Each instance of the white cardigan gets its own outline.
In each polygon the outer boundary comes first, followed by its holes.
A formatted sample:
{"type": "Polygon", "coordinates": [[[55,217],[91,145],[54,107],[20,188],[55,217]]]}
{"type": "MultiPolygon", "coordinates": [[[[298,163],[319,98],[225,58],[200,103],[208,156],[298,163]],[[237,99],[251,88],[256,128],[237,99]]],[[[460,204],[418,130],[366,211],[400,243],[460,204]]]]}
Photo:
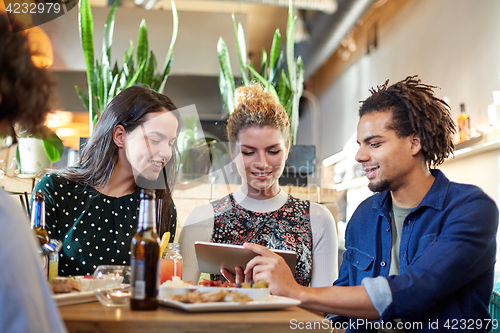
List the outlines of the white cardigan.
{"type": "MultiPolygon", "coordinates": [[[[310,209],[310,220],[312,232],[313,249],[312,258],[311,287],[318,287],[331,286],[338,276],[338,248],[335,222],[331,213],[323,206],[319,204],[311,202],[310,209]]],[[[210,242],[212,236],[214,225],[214,215],[213,208],[211,204],[195,207],[187,219],[182,229],[179,242],[181,254],[183,257],[183,280],[197,283],[200,277],[194,246],[195,241],[201,241],[210,242]]],[[[276,196],[270,199],[262,200],[257,200],[246,196],[240,188],[232,194],[236,202],[244,208],[256,212],[271,212],[279,209],[285,204],[288,198],[288,194],[281,190],[276,196]]]]}

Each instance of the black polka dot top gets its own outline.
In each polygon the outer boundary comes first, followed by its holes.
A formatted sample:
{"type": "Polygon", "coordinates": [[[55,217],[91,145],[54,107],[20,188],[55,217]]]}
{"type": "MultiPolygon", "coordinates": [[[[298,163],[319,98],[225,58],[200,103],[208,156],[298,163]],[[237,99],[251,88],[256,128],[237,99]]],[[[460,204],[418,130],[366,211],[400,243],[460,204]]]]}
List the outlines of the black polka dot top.
{"type": "Polygon", "coordinates": [[[91,187],[76,183],[58,175],[52,174],[47,174],[40,179],[32,192],[45,192],[46,228],[51,239],[58,239],[63,241],[63,246],[59,254],[59,276],[80,275],[92,275],[98,265],[130,265],[131,241],[137,228],[138,196],[136,192],[118,198],[104,195],[91,187]]]}

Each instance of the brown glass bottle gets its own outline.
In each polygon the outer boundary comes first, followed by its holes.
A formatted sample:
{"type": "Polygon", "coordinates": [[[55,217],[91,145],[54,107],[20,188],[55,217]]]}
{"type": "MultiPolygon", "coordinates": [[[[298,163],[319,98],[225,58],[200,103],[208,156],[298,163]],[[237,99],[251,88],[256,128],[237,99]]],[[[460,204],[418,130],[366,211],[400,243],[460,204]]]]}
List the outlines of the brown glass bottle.
{"type": "MultiPolygon", "coordinates": [[[[40,254],[42,246],[49,243],[50,241],[47,231],[45,228],[45,212],[44,195],[41,191],[34,194],[32,203],[31,216],[31,228],[34,232],[36,238],[40,247],[40,254]]],[[[49,260],[48,255],[41,255],[41,259],[42,269],[44,274],[48,279],[49,260]]]]}
{"type": "Polygon", "coordinates": [[[131,310],[155,310],[159,307],[157,298],[158,290],[159,260],[159,240],[156,231],[155,198],[155,194],[154,190],[147,190],[141,189],[139,201],[138,226],[136,233],[132,240],[131,251],[131,297],[130,304],[131,310]]]}

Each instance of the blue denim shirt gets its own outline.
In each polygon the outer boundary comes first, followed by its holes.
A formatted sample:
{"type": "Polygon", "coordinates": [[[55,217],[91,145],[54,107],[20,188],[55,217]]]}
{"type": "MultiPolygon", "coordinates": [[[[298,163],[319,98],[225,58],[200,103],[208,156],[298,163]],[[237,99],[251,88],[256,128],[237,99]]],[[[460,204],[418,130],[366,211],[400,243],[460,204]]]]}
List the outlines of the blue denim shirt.
{"type": "MultiPolygon", "coordinates": [[[[345,241],[346,247],[338,280],[333,284],[340,286],[357,286],[365,278],[385,277],[393,300],[382,311],[380,321],[386,322],[399,318],[405,323],[413,323],[418,329],[406,331],[433,332],[449,330],[467,331],[473,327],[478,332],[484,331],[489,319],[488,306],[493,285],[494,268],[496,249],[496,234],[498,223],[498,211],[495,202],[476,186],[450,182],[440,170],[432,170],[435,181],[421,203],[411,211],[404,221],[399,252],[400,276],[389,276],[391,245],[391,218],[392,200],[389,192],[381,192],[367,199],[360,204],[347,225],[345,241]]],[[[347,332],[363,332],[369,330],[351,317],[347,332]]],[[[328,314],[328,319],[337,320],[348,319],[328,314]]]]}

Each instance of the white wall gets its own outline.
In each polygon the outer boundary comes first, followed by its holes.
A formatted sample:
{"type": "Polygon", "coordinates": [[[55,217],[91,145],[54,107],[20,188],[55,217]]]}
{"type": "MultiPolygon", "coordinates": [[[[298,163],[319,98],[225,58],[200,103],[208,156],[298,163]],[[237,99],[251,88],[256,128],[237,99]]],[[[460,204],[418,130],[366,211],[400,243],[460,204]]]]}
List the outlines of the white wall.
{"type": "MultiPolygon", "coordinates": [[[[239,67],[234,40],[233,24],[230,13],[179,11],[179,26],[178,35],[174,49],[174,57],[171,73],[179,75],[193,75],[218,76],[219,66],[217,51],[217,43],[220,36],[224,38],[230,52],[233,70],[239,67]]],[[[165,10],[149,10],[118,7],[116,13],[112,54],[112,58],[122,64],[123,56],[129,45],[129,40],[133,40],[136,48],[140,21],[145,17],[148,30],[149,47],[155,54],[160,69],[163,65],[165,57],[170,43],[172,31],[172,12],[165,10]]],[[[54,54],[54,63],[50,70],[57,71],[85,71],[85,65],[78,32],[78,7],[54,20],[39,26],[48,34],[53,46],[54,54]]],[[[110,7],[93,7],[94,27],[94,49],[96,58],[100,59],[101,55],[103,28],[110,7]]],[[[241,22],[244,29],[246,28],[246,14],[236,14],[236,20],[241,22]]],[[[237,77],[239,72],[232,70],[237,77]]]]}
{"type": "MultiPolygon", "coordinates": [[[[459,116],[459,103],[464,102],[471,118],[473,126],[487,122],[486,113],[487,105],[492,102],[492,90],[500,90],[500,35],[500,0],[415,0],[408,5],[388,24],[379,30],[379,45],[377,50],[364,56],[327,87],[320,97],[322,116],[321,128],[323,145],[317,157],[324,158],[340,151],[350,136],[355,132],[359,102],[369,96],[369,88],[383,83],[388,78],[392,83],[402,79],[409,75],[418,74],[424,82],[441,87],[436,94],[441,97],[446,96],[450,97],[454,118],[459,116]]],[[[303,138],[310,135],[303,133],[303,138]]]]}

